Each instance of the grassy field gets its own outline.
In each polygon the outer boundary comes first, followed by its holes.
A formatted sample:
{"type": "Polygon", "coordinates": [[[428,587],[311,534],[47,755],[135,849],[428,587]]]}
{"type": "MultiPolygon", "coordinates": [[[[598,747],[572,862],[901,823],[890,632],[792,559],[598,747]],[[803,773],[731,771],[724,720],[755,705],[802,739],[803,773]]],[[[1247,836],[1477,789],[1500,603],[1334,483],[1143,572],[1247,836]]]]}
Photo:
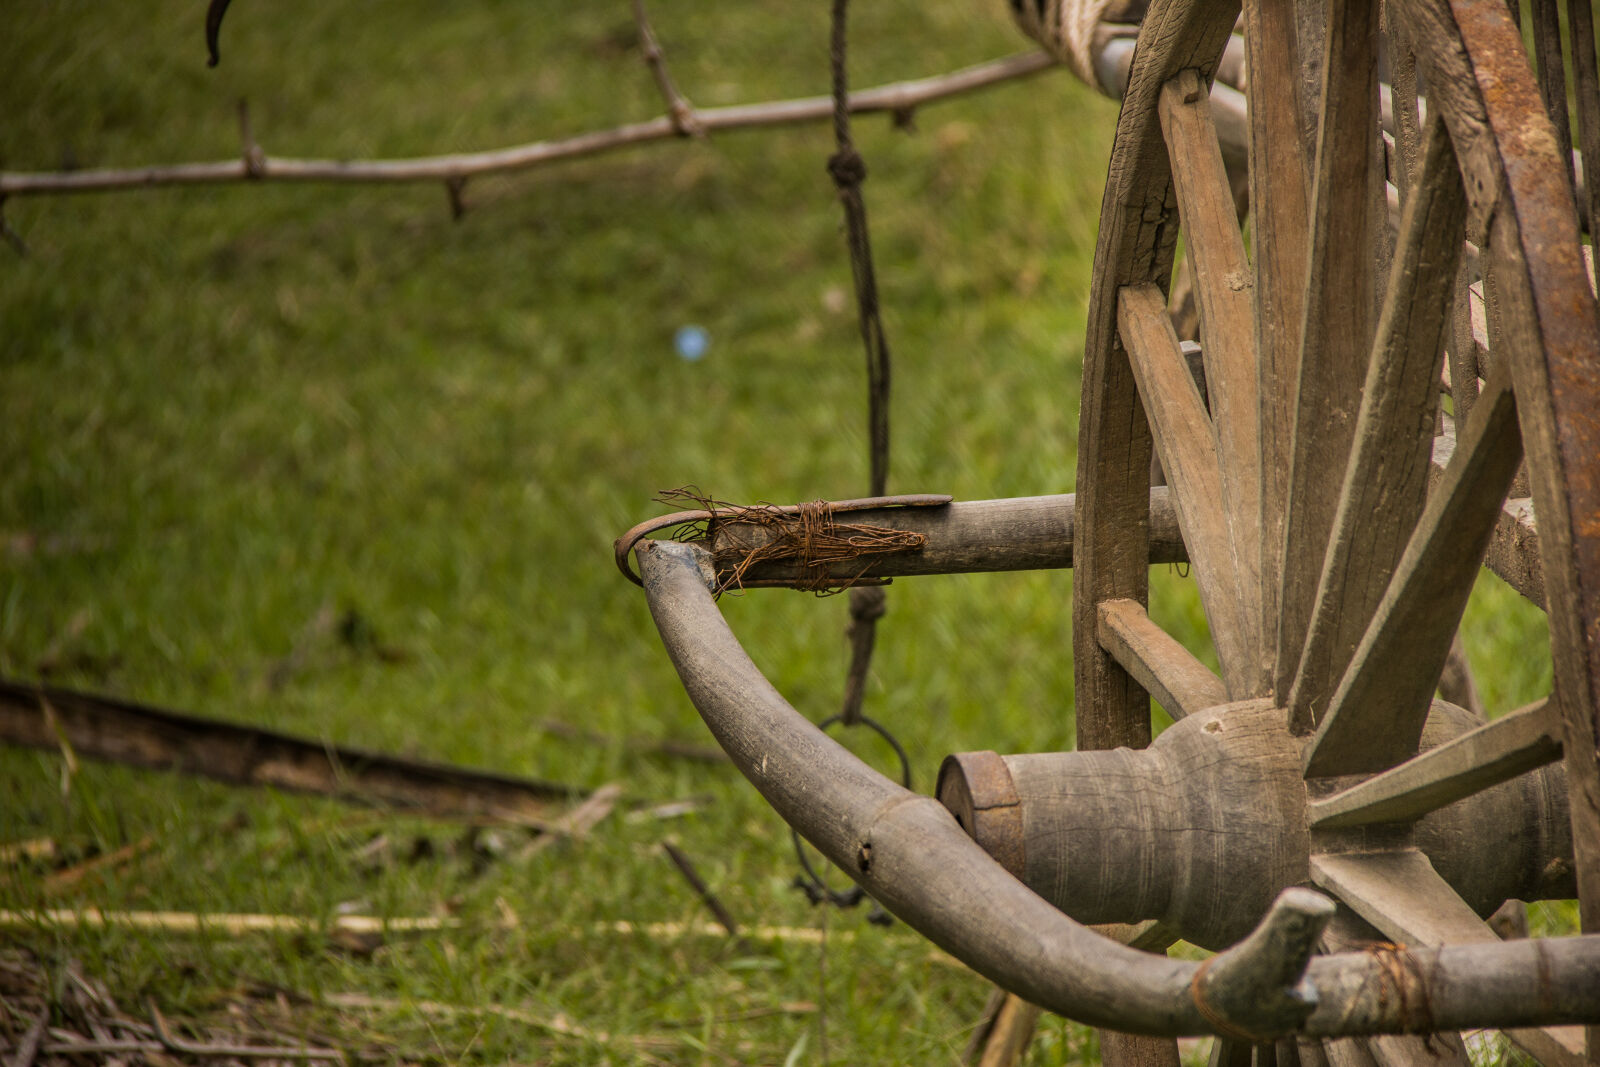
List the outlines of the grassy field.
{"type": "MultiPolygon", "coordinates": [[[[75,959],[127,1005],[203,1020],[284,994],[288,1029],[395,1062],[955,1063],[988,988],[903,927],[869,927],[861,910],[830,917],[828,942],[618,934],[613,923],[700,921],[705,911],[658,847],[672,836],[742,923],[816,929],[821,918],[793,889],[788,834],[733,770],[644,755],[623,740],[708,741],[654,635],[641,594],[612,568],[610,539],[651,513],[657,491],[691,482],[726,500],[859,496],[866,488],[863,376],[838,209],[823,167],[831,136],[820,126],[658,145],[469,185],[459,223],[439,187],[245,186],[17,200],[4,206],[29,255],[0,254],[0,671],[348,743],[595,787],[620,782],[627,802],[586,839],[519,857],[522,837],[87,762],[68,776],[59,753],[0,750],[0,843],[49,838],[63,865],[150,840],[134,859],[62,889],[25,864],[0,870],[0,905],[452,918],[459,927],[365,946],[291,934],[239,937],[35,929],[0,933],[58,975],[75,959]],[[704,360],[679,359],[673,333],[691,323],[710,333],[704,360]],[[671,821],[623,814],[685,797],[705,803],[671,821]],[[552,720],[614,739],[576,741],[542,728],[552,720]]],[[[235,100],[248,98],[256,135],[271,154],[350,157],[462,151],[578,132],[660,113],[625,4],[239,2],[228,18],[219,70],[206,70],[195,3],[78,3],[21,6],[0,38],[0,167],[31,169],[225,158],[238,152],[235,100]]],[[[895,371],[891,489],[981,498],[1071,490],[1084,310],[1114,108],[1057,72],[921,111],[910,134],[879,119],[857,123],[895,371]]],[[[1073,737],[1068,573],[899,582],[881,629],[868,709],[904,739],[922,790],[947,751],[1060,749],[1073,737]]],[[[678,83],[697,103],[722,105],[826,90],[826,5],[657,1],[650,10],[678,83]]],[[[856,11],[851,76],[861,86],[944,70],[1023,48],[1001,5],[891,2],[856,11]]],[[[834,710],[844,672],[846,601],[767,591],[724,602],[734,627],[779,688],[817,719],[834,710]]],[[[1548,688],[1541,617],[1486,583],[1467,636],[1490,707],[1506,709],[1548,688]]],[[[1201,648],[1203,623],[1189,581],[1153,571],[1153,610],[1201,648]]],[[[1051,1019],[1030,1062],[1095,1062],[1092,1032],[1051,1019]]]]}

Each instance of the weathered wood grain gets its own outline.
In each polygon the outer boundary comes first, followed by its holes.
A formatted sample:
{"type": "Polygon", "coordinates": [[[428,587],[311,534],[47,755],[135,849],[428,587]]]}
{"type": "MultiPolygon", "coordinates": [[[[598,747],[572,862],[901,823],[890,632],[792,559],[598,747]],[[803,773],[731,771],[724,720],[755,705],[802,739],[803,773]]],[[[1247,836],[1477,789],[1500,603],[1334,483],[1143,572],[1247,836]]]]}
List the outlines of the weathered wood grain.
{"type": "Polygon", "coordinates": [[[1180,643],[1149,618],[1143,606],[1132,600],[1109,600],[1099,604],[1099,641],[1175,720],[1228,700],[1227,691],[1221,680],[1180,643]]]}
{"type": "Polygon", "coordinates": [[[1148,473],[1152,448],[1148,426],[1116,324],[1118,292],[1124,284],[1164,283],[1170,275],[1179,226],[1168,158],[1155,109],[1162,86],[1181,70],[1195,68],[1208,79],[1223,54],[1239,11],[1237,3],[1201,4],[1156,0],[1144,16],[1136,57],[1124,93],[1101,212],[1086,333],[1079,427],[1076,568],[1073,593],[1074,663],[1079,748],[1141,746],[1149,742],[1148,696],[1097,642],[1097,602],[1118,597],[1145,602],[1148,580],[1148,473]]]}
{"type": "Polygon", "coordinates": [[[1469,265],[1463,262],[1458,265],[1452,308],[1452,329],[1448,353],[1448,366],[1450,374],[1450,390],[1455,418],[1465,419],[1477,397],[1481,370],[1478,357],[1480,349],[1474,334],[1471,308],[1472,296],[1470,287],[1472,271],[1469,265]]]}
{"type": "Polygon", "coordinates": [[[1376,0],[1330,0],[1325,56],[1322,124],[1318,140],[1311,243],[1306,278],[1307,295],[1301,333],[1290,478],[1278,608],[1274,692],[1286,696],[1293,681],[1313,611],[1325,550],[1333,524],[1347,457],[1351,449],[1373,331],[1375,304],[1370,236],[1376,225],[1369,184],[1380,150],[1377,73],[1379,6],[1376,0]]]}
{"type": "Polygon", "coordinates": [[[1119,331],[1169,484],[1229,693],[1247,693],[1255,686],[1259,624],[1243,595],[1256,587],[1255,575],[1239,560],[1228,521],[1227,506],[1216,436],[1165,309],[1165,300],[1157,287],[1149,283],[1123,288],[1118,305],[1119,331]]]}
{"type": "Polygon", "coordinates": [[[1389,49],[1391,76],[1390,94],[1396,145],[1399,165],[1390,168],[1393,182],[1397,187],[1402,205],[1410,199],[1410,190],[1422,161],[1423,145],[1417,95],[1416,58],[1402,30],[1391,18],[1385,28],[1389,49]]]}
{"type": "MultiPolygon", "coordinates": [[[[1259,442],[1261,480],[1258,546],[1260,569],[1257,598],[1264,621],[1276,619],[1288,498],[1294,422],[1293,407],[1299,374],[1299,335],[1304,312],[1306,268],[1310,242],[1308,181],[1292,181],[1293,174],[1309,176],[1311,164],[1305,146],[1315,142],[1301,137],[1301,44],[1297,38],[1297,5],[1249,0],[1243,10],[1250,76],[1254,90],[1250,112],[1250,196],[1254,219],[1252,234],[1255,269],[1255,347],[1258,359],[1259,442]]],[[[1270,678],[1277,640],[1275,628],[1265,626],[1258,655],[1261,672],[1270,678]]]]}
{"type": "Polygon", "coordinates": [[[1254,576],[1259,568],[1259,517],[1260,503],[1259,406],[1254,327],[1254,273],[1246,257],[1233,195],[1221,154],[1206,87],[1195,70],[1184,70],[1164,86],[1157,106],[1170,157],[1184,236],[1198,300],[1210,409],[1214,421],[1228,526],[1238,569],[1245,575],[1254,576]]]}
{"type": "Polygon", "coordinates": [[[1332,796],[1310,802],[1308,813],[1313,829],[1329,829],[1416,818],[1561,758],[1561,742],[1552,730],[1560,725],[1543,700],[1478,728],[1332,796]]]}
{"type": "Polygon", "coordinates": [[[994,1018],[976,1067],[1013,1067],[1021,1058],[1031,1040],[1042,1009],[1012,994],[1004,994],[1003,1000],[994,1018]]]}
{"type": "MultiPolygon", "coordinates": [[[[1313,882],[1335,895],[1361,917],[1395,942],[1410,945],[1493,943],[1499,939],[1482,919],[1460,899],[1419,851],[1403,850],[1378,853],[1312,856],[1311,865],[1313,882]]],[[[1557,1029],[1519,1029],[1508,1031],[1507,1036],[1550,1067],[1579,1067],[1582,1062],[1581,1032],[1575,1026],[1557,1029]]]]}
{"type": "Polygon", "coordinates": [[[1404,210],[1397,254],[1359,402],[1360,411],[1302,653],[1288,699],[1291,730],[1309,734],[1325,710],[1333,687],[1348,665],[1392,577],[1424,505],[1438,393],[1440,359],[1465,218],[1465,193],[1444,123],[1436,117],[1429,123],[1420,176],[1404,210]]]}
{"type": "MultiPolygon", "coordinates": [[[[1239,8],[1227,0],[1214,6],[1156,1],[1146,12],[1121,111],[1103,202],[1088,320],[1079,432],[1080,568],[1074,582],[1074,656],[1079,748],[1148,744],[1150,736],[1147,696],[1095,639],[1096,603],[1121,596],[1144,603],[1147,589],[1144,500],[1152,447],[1149,430],[1116,328],[1118,293],[1123,284],[1168,281],[1177,235],[1175,203],[1168,164],[1155,114],[1161,87],[1181,70],[1195,68],[1208,81],[1225,49],[1239,8]]],[[[1135,1067],[1141,1052],[1117,1050],[1114,1037],[1107,1062],[1112,1067],[1135,1067]]]]}
{"type": "Polygon", "coordinates": [[[1537,61],[1537,77],[1540,94],[1556,138],[1556,146],[1564,173],[1575,200],[1576,188],[1572,162],[1572,139],[1568,100],[1568,86],[1563,64],[1560,20],[1560,6],[1558,0],[1532,0],[1530,5],[1533,18],[1533,48],[1537,61]]]}
{"type": "MultiPolygon", "coordinates": [[[[1485,554],[1484,565],[1524,597],[1541,608],[1545,607],[1545,589],[1538,533],[1532,501],[1529,497],[1511,497],[1503,503],[1485,554]]],[[[1435,491],[1455,451],[1456,440],[1452,421],[1446,420],[1442,431],[1434,440],[1432,461],[1430,465],[1430,492],[1435,491]]]]}
{"type": "Polygon", "coordinates": [[[1503,500],[1522,455],[1516,403],[1505,373],[1494,374],[1463,430],[1461,445],[1412,533],[1399,564],[1306,752],[1306,774],[1317,776],[1381,771],[1415,755],[1433,694],[1503,500]]]}
{"type": "MultiPolygon", "coordinates": [[[[1600,761],[1595,753],[1600,724],[1600,613],[1600,537],[1595,536],[1600,506],[1600,319],[1577,237],[1575,213],[1561,206],[1570,196],[1555,134],[1543,116],[1542,100],[1526,66],[1501,61],[1521,51],[1522,38],[1503,10],[1462,3],[1452,10],[1445,0],[1408,0],[1403,9],[1428,28],[1430,101],[1438,101],[1464,159],[1475,159],[1480,173],[1468,176],[1469,198],[1481,201],[1481,229],[1492,231],[1487,269],[1491,340],[1496,359],[1512,363],[1538,519],[1555,673],[1566,730],[1564,746],[1576,846],[1581,927],[1600,931],[1600,761]],[[1471,153],[1463,148],[1464,137],[1478,140],[1471,153]],[[1502,201],[1515,209],[1496,210],[1502,201]]],[[[1600,1027],[1589,1033],[1590,1058],[1600,1060],[1600,1027]]],[[[1423,35],[1413,30],[1412,39],[1422,48],[1423,35]]]]}
{"type": "MultiPolygon", "coordinates": [[[[983,501],[957,501],[938,507],[887,507],[841,513],[839,520],[923,534],[928,540],[919,550],[865,557],[829,565],[827,575],[842,580],[940,574],[1064,568],[1073,566],[1076,502],[1073,493],[983,501]]],[[[712,524],[710,546],[721,578],[731,577],[733,567],[778,536],[773,529],[749,523],[712,524]]],[[[1169,489],[1159,486],[1149,490],[1149,536],[1150,564],[1188,560],[1169,489]]],[[[815,581],[816,571],[791,560],[763,560],[744,570],[745,583],[815,581]]]]}

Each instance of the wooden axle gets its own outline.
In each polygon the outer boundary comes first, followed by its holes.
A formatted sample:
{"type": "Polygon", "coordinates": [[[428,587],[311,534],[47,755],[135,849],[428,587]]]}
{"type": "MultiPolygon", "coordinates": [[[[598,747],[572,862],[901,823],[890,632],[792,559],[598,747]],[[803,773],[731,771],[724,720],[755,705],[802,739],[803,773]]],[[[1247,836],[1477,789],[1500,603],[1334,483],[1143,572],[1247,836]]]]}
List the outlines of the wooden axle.
{"type": "MultiPolygon", "coordinates": [[[[1262,700],[1211,708],[1185,718],[1164,732],[1149,748],[1011,755],[977,752],[950,755],[941,767],[936,795],[980,846],[1020,880],[1078,922],[1093,924],[1161,920],[1193,944],[1218,950],[1244,937],[1285,887],[1312,883],[1312,855],[1417,848],[1464,901],[1485,917],[1507,899],[1570,898],[1575,890],[1565,777],[1556,764],[1483,791],[1409,824],[1382,824],[1341,831],[1311,831],[1308,800],[1350,784],[1350,779],[1305,781],[1301,774],[1303,741],[1288,732],[1285,712],[1262,700]]],[[[1477,725],[1473,715],[1436,700],[1424,736],[1424,747],[1440,745],[1477,725]]]]}

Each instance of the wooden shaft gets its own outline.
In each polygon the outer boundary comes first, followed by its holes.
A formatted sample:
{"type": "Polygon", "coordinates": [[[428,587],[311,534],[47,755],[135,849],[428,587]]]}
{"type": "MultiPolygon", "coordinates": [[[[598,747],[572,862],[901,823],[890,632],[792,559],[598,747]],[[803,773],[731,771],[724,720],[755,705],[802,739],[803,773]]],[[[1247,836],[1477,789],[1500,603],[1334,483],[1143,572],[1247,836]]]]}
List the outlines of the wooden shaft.
{"type": "MultiPolygon", "coordinates": [[[[839,520],[925,534],[928,542],[919,550],[872,556],[829,566],[828,577],[842,579],[1061,568],[1073,566],[1075,498],[1072,494],[952,503],[939,507],[867,509],[841,515],[839,520]]],[[[773,529],[749,524],[713,524],[711,547],[719,578],[728,578],[741,559],[776,539],[773,529]]],[[[1150,489],[1150,564],[1186,562],[1187,555],[1167,488],[1150,489]]],[[[792,560],[772,560],[755,563],[744,572],[744,584],[814,580],[815,575],[792,560]]]]}

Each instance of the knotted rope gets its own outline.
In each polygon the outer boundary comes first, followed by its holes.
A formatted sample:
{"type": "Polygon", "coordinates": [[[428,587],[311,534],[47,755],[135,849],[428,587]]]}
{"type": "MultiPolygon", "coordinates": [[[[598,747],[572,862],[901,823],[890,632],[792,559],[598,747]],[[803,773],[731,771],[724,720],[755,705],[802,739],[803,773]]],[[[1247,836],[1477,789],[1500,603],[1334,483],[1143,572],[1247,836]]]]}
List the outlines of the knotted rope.
{"type": "Polygon", "coordinates": [[[1098,89],[1099,85],[1095,72],[1096,32],[1112,0],[1010,0],[1010,6],[1015,20],[1021,30],[1069,68],[1085,84],[1098,89]]]}

